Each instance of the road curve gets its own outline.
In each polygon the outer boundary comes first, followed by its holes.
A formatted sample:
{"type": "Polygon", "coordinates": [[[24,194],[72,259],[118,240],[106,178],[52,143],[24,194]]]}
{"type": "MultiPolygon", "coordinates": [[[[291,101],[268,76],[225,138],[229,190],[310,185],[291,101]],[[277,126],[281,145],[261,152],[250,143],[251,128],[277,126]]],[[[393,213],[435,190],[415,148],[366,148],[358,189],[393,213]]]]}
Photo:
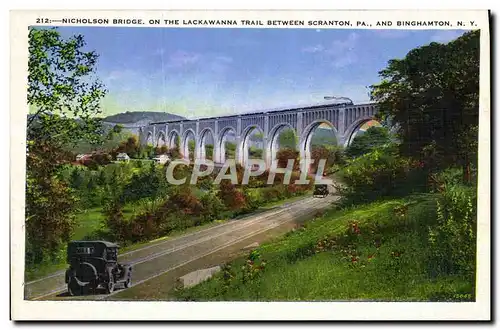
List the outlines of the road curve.
{"type": "MultiPolygon", "coordinates": [[[[315,213],[328,207],[338,198],[332,195],[325,198],[317,198],[309,197],[279,206],[274,209],[257,214],[248,216],[242,219],[234,220],[202,230],[156,243],[119,255],[119,261],[133,264],[133,287],[140,284],[232,245],[288,223],[313,216],[315,213]]],[[[66,287],[64,281],[64,271],[60,271],[46,277],[26,283],[25,290],[25,299],[32,300],[75,299],[104,299],[109,296],[103,294],[94,296],[74,297],[65,297],[66,287]]],[[[120,289],[111,295],[124,291],[120,289]]]]}

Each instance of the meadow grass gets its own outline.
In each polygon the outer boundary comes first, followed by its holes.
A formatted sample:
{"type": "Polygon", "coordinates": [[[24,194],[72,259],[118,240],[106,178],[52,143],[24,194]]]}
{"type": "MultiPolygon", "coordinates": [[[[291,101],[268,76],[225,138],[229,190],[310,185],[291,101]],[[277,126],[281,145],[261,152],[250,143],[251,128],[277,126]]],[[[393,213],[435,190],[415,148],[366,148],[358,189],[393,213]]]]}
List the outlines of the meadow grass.
{"type": "Polygon", "coordinates": [[[258,265],[264,260],[266,266],[250,277],[247,268],[249,258],[240,258],[230,264],[230,270],[221,272],[211,279],[192,288],[177,290],[171,293],[177,300],[200,301],[340,301],[346,300],[391,301],[416,301],[471,300],[473,283],[457,276],[430,276],[428,259],[429,253],[428,230],[436,222],[436,203],[434,195],[420,195],[396,200],[384,201],[342,210],[332,210],[309,222],[302,228],[261,246],[257,251],[260,256],[253,264],[258,265]],[[352,234],[353,223],[359,232],[352,234]]]}

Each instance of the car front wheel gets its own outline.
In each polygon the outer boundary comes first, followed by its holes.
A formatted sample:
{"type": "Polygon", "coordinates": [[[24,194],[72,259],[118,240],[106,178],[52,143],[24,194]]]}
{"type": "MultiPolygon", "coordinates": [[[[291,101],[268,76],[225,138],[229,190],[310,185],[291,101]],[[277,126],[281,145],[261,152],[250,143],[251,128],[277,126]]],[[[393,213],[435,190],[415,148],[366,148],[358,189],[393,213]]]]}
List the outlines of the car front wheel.
{"type": "Polygon", "coordinates": [[[113,292],[114,290],[115,284],[112,280],[110,281],[106,284],[106,293],[109,294],[113,292]]]}
{"type": "Polygon", "coordinates": [[[124,286],[125,288],[129,288],[131,285],[131,276],[128,276],[126,281],[124,282],[124,286]]]}

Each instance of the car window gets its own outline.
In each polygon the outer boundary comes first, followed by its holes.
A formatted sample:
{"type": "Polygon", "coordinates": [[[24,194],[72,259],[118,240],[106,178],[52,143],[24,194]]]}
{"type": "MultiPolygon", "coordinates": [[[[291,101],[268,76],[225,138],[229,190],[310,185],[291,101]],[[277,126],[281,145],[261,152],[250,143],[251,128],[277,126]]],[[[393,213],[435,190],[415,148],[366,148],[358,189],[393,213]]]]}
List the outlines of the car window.
{"type": "Polygon", "coordinates": [[[117,251],[114,249],[107,249],[107,252],[106,259],[111,260],[116,260],[117,258],[117,251]]]}

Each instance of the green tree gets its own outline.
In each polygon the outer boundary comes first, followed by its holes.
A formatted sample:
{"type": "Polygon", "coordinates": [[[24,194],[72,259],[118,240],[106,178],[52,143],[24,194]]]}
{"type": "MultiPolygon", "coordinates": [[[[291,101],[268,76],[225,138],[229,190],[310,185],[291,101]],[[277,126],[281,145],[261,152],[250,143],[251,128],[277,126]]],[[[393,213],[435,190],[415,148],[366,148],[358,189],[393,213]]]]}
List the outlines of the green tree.
{"type": "Polygon", "coordinates": [[[411,50],[403,59],[389,61],[387,68],[379,72],[382,82],[371,87],[371,98],[378,103],[382,119],[389,119],[397,125],[402,142],[401,146],[403,154],[424,159],[431,168],[443,168],[451,164],[460,164],[464,170],[464,180],[470,182],[471,167],[477,160],[477,134],[479,107],[479,31],[471,31],[446,44],[433,42],[428,45],[411,50]]]}
{"type": "Polygon", "coordinates": [[[288,129],[283,129],[279,134],[279,140],[278,138],[279,144],[279,148],[282,149],[290,149],[297,150],[298,140],[298,138],[295,133],[294,130],[287,128],[288,129]]]}
{"type": "Polygon", "coordinates": [[[369,128],[364,134],[356,136],[348,147],[345,151],[346,155],[352,157],[357,157],[372,151],[377,147],[389,143],[391,139],[387,128],[374,126],[369,128]]]}
{"type": "Polygon", "coordinates": [[[146,169],[138,173],[134,173],[131,178],[130,182],[125,186],[123,190],[122,201],[126,202],[133,201],[148,197],[157,197],[160,190],[162,184],[161,175],[162,173],[157,171],[157,167],[155,162],[151,162],[148,169],[146,169]]]}
{"type": "Polygon", "coordinates": [[[101,140],[102,126],[100,120],[95,118],[100,112],[100,101],[106,92],[101,82],[93,75],[98,55],[94,52],[87,52],[83,50],[85,43],[81,34],[64,40],[56,29],[43,29],[31,28],[29,32],[28,86],[27,97],[30,113],[27,124],[26,238],[27,242],[26,259],[28,265],[41,262],[48,257],[54,257],[65,242],[70,238],[73,227],[73,216],[76,206],[74,193],[57,175],[65,164],[75,159],[64,150],[67,145],[73,145],[82,140],[97,142],[101,140]]]}

